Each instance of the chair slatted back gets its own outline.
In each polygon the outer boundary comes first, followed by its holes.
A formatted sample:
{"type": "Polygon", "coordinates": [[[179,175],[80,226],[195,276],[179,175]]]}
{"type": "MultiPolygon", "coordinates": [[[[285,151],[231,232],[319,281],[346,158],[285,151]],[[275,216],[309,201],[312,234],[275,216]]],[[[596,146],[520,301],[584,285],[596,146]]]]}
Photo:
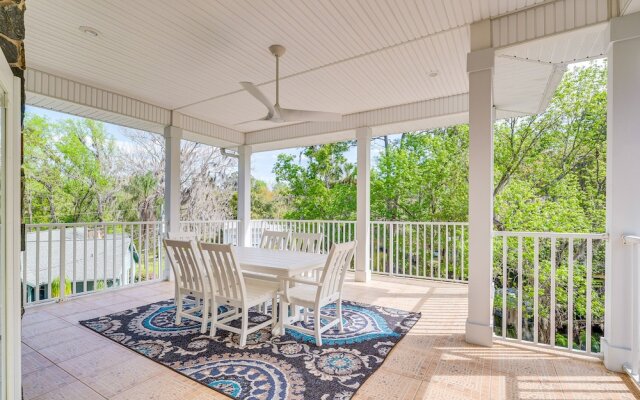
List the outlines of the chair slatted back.
{"type": "Polygon", "coordinates": [[[325,236],[321,233],[292,233],[290,241],[290,250],[299,252],[316,253],[320,253],[322,242],[325,236]]]}
{"type": "Polygon", "coordinates": [[[289,232],[285,232],[265,230],[263,234],[261,239],[260,248],[275,250],[285,250],[287,247],[290,235],[289,232]]]}
{"type": "Polygon", "coordinates": [[[195,246],[193,241],[185,240],[176,240],[164,239],[163,243],[173,270],[178,287],[197,292],[203,292],[206,285],[212,283],[207,280],[205,282],[205,276],[200,256],[195,246]]]}
{"type": "Polygon", "coordinates": [[[200,242],[199,247],[202,252],[207,270],[214,282],[217,291],[215,295],[231,301],[242,302],[246,294],[245,284],[235,251],[232,245],[226,244],[216,244],[200,242]]]}
{"type": "Polygon", "coordinates": [[[329,253],[320,281],[322,285],[318,293],[320,299],[326,298],[341,292],[346,274],[353,258],[357,241],[345,242],[347,243],[334,244],[329,253]]]}

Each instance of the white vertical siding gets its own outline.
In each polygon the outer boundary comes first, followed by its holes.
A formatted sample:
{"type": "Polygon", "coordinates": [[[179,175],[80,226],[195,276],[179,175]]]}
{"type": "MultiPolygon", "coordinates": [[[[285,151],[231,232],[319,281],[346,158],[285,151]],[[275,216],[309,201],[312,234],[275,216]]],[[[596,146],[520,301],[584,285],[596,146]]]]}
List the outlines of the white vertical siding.
{"type": "Polygon", "coordinates": [[[492,19],[492,34],[493,46],[498,48],[512,45],[526,41],[551,35],[608,21],[612,14],[611,0],[558,0],[492,19]]]}
{"type": "Polygon", "coordinates": [[[171,117],[169,110],[105,90],[97,88],[33,69],[27,69],[26,74],[26,91],[43,96],[82,106],[117,114],[161,125],[169,125],[171,117]]]}

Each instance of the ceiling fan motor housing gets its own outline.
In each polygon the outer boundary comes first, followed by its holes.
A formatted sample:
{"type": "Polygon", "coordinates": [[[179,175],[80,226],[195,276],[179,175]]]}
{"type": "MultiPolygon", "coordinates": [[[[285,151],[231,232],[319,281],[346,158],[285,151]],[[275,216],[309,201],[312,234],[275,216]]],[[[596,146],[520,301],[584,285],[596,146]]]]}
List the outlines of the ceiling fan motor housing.
{"type": "Polygon", "coordinates": [[[285,54],[286,50],[287,49],[283,46],[278,44],[274,44],[269,47],[269,50],[274,56],[279,57],[283,56],[285,54]]]}

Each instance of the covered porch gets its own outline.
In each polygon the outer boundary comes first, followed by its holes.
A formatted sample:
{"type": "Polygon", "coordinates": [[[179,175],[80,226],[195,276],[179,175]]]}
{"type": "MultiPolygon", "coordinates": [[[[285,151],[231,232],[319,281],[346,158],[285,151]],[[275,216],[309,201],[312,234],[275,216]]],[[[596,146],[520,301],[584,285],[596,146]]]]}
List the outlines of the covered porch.
{"type": "MultiPolygon", "coordinates": [[[[324,233],[324,252],[335,242],[358,239],[356,258],[346,286],[346,298],[383,306],[422,312],[422,318],[357,393],[358,398],[638,398],[636,382],[640,365],[640,277],[638,259],[640,224],[635,158],[639,145],[640,2],[555,0],[444,4],[407,6],[395,4],[372,7],[287,5],[290,13],[316,30],[285,22],[280,12],[245,3],[210,8],[190,3],[174,16],[172,7],[161,7],[149,15],[150,4],[133,4],[126,15],[110,3],[93,8],[66,3],[35,2],[27,15],[28,48],[33,60],[25,73],[26,104],[157,133],[165,137],[164,220],[154,221],[26,225],[27,251],[11,247],[23,268],[13,276],[12,304],[28,304],[22,327],[2,339],[22,343],[22,360],[17,356],[10,365],[20,370],[26,398],[210,398],[218,394],[76,325],[78,321],[170,298],[173,287],[161,241],[168,234],[192,232],[205,241],[254,247],[265,229],[324,233]],[[493,132],[495,119],[543,112],[568,63],[607,56],[609,67],[607,178],[607,231],[594,233],[496,232],[493,223],[493,132]],[[370,208],[371,138],[391,133],[469,123],[469,221],[372,221],[370,208]],[[353,221],[256,220],[251,218],[251,187],[252,153],[343,141],[357,142],[357,218],[353,221]],[[214,146],[238,158],[238,219],[222,221],[180,221],[180,146],[182,139],[214,146]],[[242,123],[263,116],[264,110],[236,82],[253,78],[266,93],[275,92],[271,59],[262,37],[290,43],[282,93],[296,106],[342,113],[341,122],[308,122],[274,125],[266,121],[242,123]],[[554,265],[558,247],[567,248],[567,301],[547,305],[554,315],[555,306],[567,309],[567,322],[542,317],[538,294],[542,289],[539,263],[545,256],[554,265]],[[149,31],[113,32],[111,25],[136,26],[135,20],[147,21],[149,31]],[[605,297],[603,321],[593,321],[593,296],[605,297]],[[534,258],[531,275],[525,276],[523,254],[530,243],[534,258]],[[204,55],[184,66],[180,51],[185,42],[190,53],[204,55]],[[213,49],[206,44],[211,24],[221,23],[213,49]],[[567,343],[556,342],[556,326],[566,329],[567,343]],[[78,48],[77,62],[69,63],[68,45],[78,48]],[[584,293],[574,291],[573,277],[586,285],[584,293]],[[507,283],[507,270],[515,271],[515,286],[507,283]],[[224,20],[252,28],[242,33],[224,20]],[[585,303],[585,315],[576,315],[576,303],[585,303]],[[178,38],[163,32],[167,26],[175,26],[178,38]],[[51,27],[51,15],[58,16],[61,26],[51,27]],[[551,334],[541,334],[540,326],[549,323],[551,334]],[[573,323],[585,326],[574,338],[573,323]],[[317,31],[337,33],[319,40],[317,31]],[[158,50],[157,37],[162,37],[168,45],[158,50]],[[602,337],[591,339],[596,324],[602,337]],[[353,40],[341,46],[344,36],[353,40]]],[[[19,326],[17,313],[9,323],[19,326]]],[[[557,288],[553,277],[548,290],[557,288]]]]}

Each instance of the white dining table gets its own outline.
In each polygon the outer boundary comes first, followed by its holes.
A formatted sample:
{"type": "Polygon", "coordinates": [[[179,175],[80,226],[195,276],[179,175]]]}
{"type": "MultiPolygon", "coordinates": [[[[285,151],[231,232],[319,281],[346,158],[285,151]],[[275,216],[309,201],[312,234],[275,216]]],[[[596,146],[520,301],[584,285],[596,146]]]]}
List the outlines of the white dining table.
{"type": "MultiPolygon", "coordinates": [[[[236,253],[241,270],[248,272],[271,275],[279,279],[280,283],[280,290],[283,290],[288,283],[284,278],[290,278],[306,272],[318,269],[324,267],[327,258],[326,254],[300,252],[296,252],[287,250],[276,250],[251,247],[236,247],[236,253]]],[[[280,316],[279,324],[273,329],[273,334],[284,334],[284,317],[280,316]]],[[[294,319],[298,317],[298,310],[293,310],[291,317],[294,319]]]]}
{"type": "Polygon", "coordinates": [[[250,247],[237,247],[236,252],[240,266],[243,271],[253,272],[274,275],[280,278],[288,278],[296,276],[309,271],[324,267],[327,258],[327,254],[322,254],[301,252],[297,252],[286,250],[275,250],[250,247]]]}

